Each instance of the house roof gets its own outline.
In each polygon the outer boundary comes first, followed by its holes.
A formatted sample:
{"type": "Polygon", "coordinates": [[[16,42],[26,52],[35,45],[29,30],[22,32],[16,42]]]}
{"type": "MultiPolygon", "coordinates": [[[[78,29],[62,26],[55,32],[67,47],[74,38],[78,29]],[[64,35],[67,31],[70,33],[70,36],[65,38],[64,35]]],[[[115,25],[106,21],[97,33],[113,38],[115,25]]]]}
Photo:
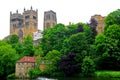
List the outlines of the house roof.
{"type": "Polygon", "coordinates": [[[23,58],[17,61],[18,62],[35,62],[35,58],[33,57],[28,56],[24,56],[23,58]]]}

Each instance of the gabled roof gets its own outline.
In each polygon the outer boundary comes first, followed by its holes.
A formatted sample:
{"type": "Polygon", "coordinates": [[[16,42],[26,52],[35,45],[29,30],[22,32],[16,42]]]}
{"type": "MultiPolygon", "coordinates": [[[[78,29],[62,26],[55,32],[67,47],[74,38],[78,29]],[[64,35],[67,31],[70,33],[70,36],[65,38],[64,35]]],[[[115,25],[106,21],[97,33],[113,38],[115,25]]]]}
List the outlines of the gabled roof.
{"type": "Polygon", "coordinates": [[[17,61],[18,62],[35,62],[35,58],[33,57],[28,56],[24,56],[23,58],[17,61]]]}

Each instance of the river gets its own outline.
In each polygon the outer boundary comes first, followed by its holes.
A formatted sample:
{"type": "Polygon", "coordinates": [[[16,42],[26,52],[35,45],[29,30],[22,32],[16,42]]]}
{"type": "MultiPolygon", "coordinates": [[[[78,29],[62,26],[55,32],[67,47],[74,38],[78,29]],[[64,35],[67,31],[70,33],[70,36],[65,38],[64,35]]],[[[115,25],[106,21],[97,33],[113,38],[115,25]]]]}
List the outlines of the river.
{"type": "Polygon", "coordinates": [[[44,78],[38,77],[37,80],[120,80],[120,78],[66,78],[62,77],[58,78],[44,78]]]}

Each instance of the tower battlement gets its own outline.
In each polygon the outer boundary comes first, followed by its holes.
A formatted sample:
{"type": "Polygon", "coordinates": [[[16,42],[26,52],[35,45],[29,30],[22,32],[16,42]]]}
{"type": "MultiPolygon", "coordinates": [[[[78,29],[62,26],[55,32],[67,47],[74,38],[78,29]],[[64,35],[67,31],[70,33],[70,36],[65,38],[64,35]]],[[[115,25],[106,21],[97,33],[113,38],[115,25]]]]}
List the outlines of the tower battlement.
{"type": "Polygon", "coordinates": [[[50,10],[51,11],[45,11],[44,14],[44,30],[49,27],[53,27],[56,23],[57,25],[57,20],[56,13],[54,11],[50,10]]]}
{"type": "Polygon", "coordinates": [[[20,38],[24,38],[26,35],[31,34],[29,35],[33,36],[33,32],[39,31],[38,30],[38,10],[34,10],[33,11],[32,6],[30,10],[25,10],[25,9],[24,7],[24,12],[22,14],[17,12],[19,11],[17,10],[16,9],[16,13],[14,13],[10,12],[10,35],[15,34],[17,34],[20,38]]]}

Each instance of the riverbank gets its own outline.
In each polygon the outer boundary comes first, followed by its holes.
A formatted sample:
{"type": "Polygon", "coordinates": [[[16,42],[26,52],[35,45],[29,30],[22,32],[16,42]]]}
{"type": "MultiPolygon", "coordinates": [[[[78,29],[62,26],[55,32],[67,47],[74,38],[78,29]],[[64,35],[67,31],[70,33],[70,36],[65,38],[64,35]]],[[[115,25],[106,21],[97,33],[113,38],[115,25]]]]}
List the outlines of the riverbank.
{"type": "Polygon", "coordinates": [[[120,78],[120,71],[96,71],[95,73],[95,77],[105,77],[116,78],[120,78]]]}

